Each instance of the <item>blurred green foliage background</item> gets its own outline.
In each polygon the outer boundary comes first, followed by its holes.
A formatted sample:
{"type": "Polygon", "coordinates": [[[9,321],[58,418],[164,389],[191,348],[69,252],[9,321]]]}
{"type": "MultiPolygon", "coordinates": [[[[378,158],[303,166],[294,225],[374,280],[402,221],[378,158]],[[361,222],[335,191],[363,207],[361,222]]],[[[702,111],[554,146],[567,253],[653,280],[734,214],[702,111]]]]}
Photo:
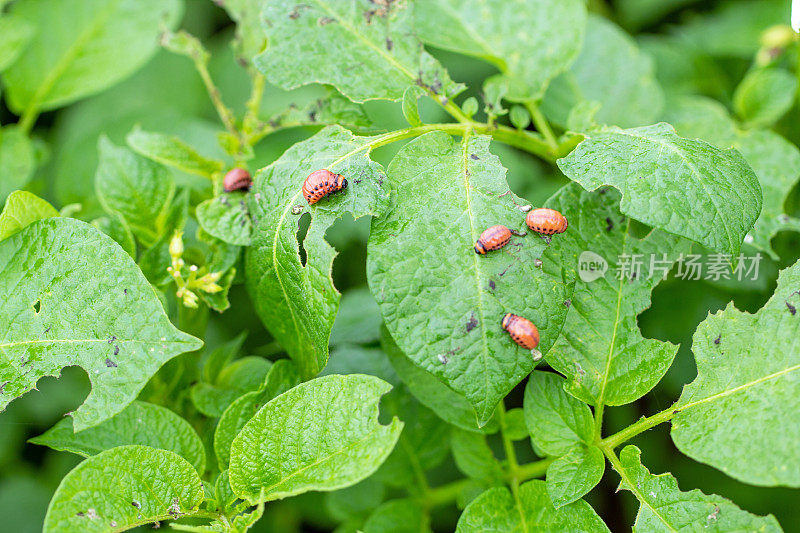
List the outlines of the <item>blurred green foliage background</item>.
{"type": "MultiPolygon", "coordinates": [[[[143,69],[108,91],[42,117],[35,132],[52,148],[47,161],[28,188],[59,208],[71,203],[83,204],[78,217],[88,219],[100,209],[92,195],[98,139],[102,133],[122,145],[126,134],[137,124],[148,130],[175,134],[209,155],[222,155],[214,137],[220,126],[199,77],[188,60],[162,50],[143,69]]],[[[733,91],[757,54],[762,31],[774,24],[789,22],[789,0],[618,0],[612,2],[590,1],[590,8],[622,25],[655,60],[658,77],[669,99],[686,93],[710,96],[730,108],[733,91]]],[[[0,418],[0,530],[19,533],[40,530],[47,504],[62,477],[80,461],[76,456],[25,443],[57,422],[64,412],[79,406],[88,392],[88,381],[81,370],[67,369],[60,379],[42,379],[37,390],[14,402],[0,418]]],[[[773,242],[781,260],[763,259],[761,283],[734,287],[712,282],[671,280],[661,284],[653,294],[653,306],[638,319],[644,336],[681,344],[681,350],[663,383],[635,404],[609,410],[609,434],[645,415],[664,409],[679,396],[682,386],[693,379],[695,371],[690,351],[692,335],[699,321],[733,301],[738,308],[755,312],[772,294],[778,270],[794,263],[800,256],[800,235],[782,232],[773,242]]],[[[742,508],[757,514],[774,513],[786,531],[800,531],[800,508],[797,490],[752,487],[739,483],[713,468],[690,461],[674,448],[666,424],[636,438],[652,473],[673,472],[684,491],[696,488],[730,498],[742,508]]],[[[331,531],[341,515],[368,513],[373,497],[368,481],[333,495],[315,493],[268,505],[264,517],[253,531],[331,531]]],[[[227,104],[241,111],[250,91],[247,75],[235,62],[230,44],[234,27],[223,11],[209,0],[189,0],[182,27],[201,38],[213,53],[212,72],[227,104]]],[[[509,171],[509,182],[516,193],[539,206],[566,181],[558,169],[517,150],[495,143],[493,148],[509,171]]],[[[364,266],[369,221],[339,221],[327,235],[340,254],[334,265],[334,282],[343,294],[367,284],[364,266]]],[[[212,347],[244,330],[249,331],[245,352],[256,353],[271,340],[253,311],[242,285],[231,290],[231,310],[211,318],[207,344],[212,347]]],[[[625,530],[632,523],[638,506],[629,492],[614,493],[618,478],[610,468],[603,481],[587,498],[613,531],[625,530]]],[[[483,79],[495,72],[490,65],[434,49],[453,77],[473,88],[467,96],[477,96],[483,79]]],[[[294,143],[308,136],[314,130],[299,128],[273,134],[259,144],[253,169],[268,164],[294,143]]],[[[262,104],[264,117],[282,111],[289,103],[310,100],[319,89],[307,88],[289,93],[269,86],[262,104]]],[[[406,126],[398,103],[370,102],[365,107],[378,128],[389,130],[406,126]]],[[[795,144],[800,144],[800,124],[797,104],[775,128],[795,144]]],[[[452,530],[458,512],[454,509],[439,515],[434,526],[443,531],[452,530]]],[[[450,459],[431,475],[444,482],[457,476],[450,459]]],[[[444,113],[422,101],[425,122],[446,121],[444,113]]],[[[794,191],[785,212],[800,217],[800,191],[794,191]]],[[[378,150],[373,157],[387,165],[399,144],[378,150]]],[[[520,387],[509,396],[508,408],[523,404],[520,387]]],[[[0,123],[14,122],[17,118],[0,106],[0,123]]],[[[532,456],[531,449],[518,451],[523,459],[532,456]]]]}

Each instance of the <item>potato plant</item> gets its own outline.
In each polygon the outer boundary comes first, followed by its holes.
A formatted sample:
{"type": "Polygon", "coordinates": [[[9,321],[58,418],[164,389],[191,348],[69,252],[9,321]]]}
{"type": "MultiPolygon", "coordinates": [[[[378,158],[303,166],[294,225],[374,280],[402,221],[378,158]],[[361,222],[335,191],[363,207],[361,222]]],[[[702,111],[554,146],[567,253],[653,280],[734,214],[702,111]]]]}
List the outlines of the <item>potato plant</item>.
{"type": "Polygon", "coordinates": [[[800,48],[785,0],[0,0],[0,276],[0,512],[9,531],[106,532],[155,527],[184,531],[482,532],[487,531],[798,531],[800,472],[800,225],[798,95],[800,48]]]}

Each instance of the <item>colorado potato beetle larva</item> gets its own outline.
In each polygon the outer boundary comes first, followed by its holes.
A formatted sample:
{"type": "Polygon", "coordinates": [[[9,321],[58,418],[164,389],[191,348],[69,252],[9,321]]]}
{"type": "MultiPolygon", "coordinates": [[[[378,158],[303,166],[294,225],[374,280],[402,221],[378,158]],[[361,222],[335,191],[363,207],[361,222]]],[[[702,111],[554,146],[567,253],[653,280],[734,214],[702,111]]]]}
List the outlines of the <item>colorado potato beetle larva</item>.
{"type": "Polygon", "coordinates": [[[559,212],[553,209],[539,208],[529,212],[526,217],[526,224],[532,231],[546,235],[551,235],[564,232],[568,227],[568,220],[559,212]]]}
{"type": "Polygon", "coordinates": [[[514,341],[520,346],[529,350],[533,350],[538,346],[540,338],[539,332],[535,325],[530,320],[511,313],[507,313],[503,317],[501,322],[502,326],[509,334],[514,341]]]}
{"type": "Polygon", "coordinates": [[[322,199],[332,194],[342,191],[347,188],[348,184],[347,180],[341,175],[333,173],[326,169],[322,169],[311,173],[304,181],[302,189],[303,194],[309,205],[313,205],[322,199]]]}
{"type": "Polygon", "coordinates": [[[484,255],[489,251],[499,250],[508,244],[512,234],[510,229],[502,225],[496,225],[490,227],[483,232],[475,244],[474,249],[477,254],[484,255]]]}
{"type": "Polygon", "coordinates": [[[241,190],[245,191],[249,190],[252,185],[252,181],[251,174],[245,169],[237,167],[230,170],[225,176],[223,180],[223,187],[226,192],[232,192],[237,190],[241,190]]]}

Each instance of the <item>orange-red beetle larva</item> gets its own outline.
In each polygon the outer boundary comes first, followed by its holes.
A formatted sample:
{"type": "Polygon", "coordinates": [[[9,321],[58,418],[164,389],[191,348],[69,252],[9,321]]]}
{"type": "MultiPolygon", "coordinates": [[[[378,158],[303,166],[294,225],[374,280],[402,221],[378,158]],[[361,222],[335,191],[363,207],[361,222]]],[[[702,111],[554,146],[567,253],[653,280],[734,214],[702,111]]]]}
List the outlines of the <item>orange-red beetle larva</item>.
{"type": "Polygon", "coordinates": [[[568,220],[559,212],[553,209],[539,208],[529,212],[526,217],[526,224],[532,231],[546,235],[551,235],[564,232],[568,227],[568,220]]]}
{"type": "Polygon", "coordinates": [[[540,338],[538,330],[534,324],[527,319],[511,313],[507,313],[503,317],[501,322],[502,326],[516,343],[526,349],[533,350],[538,346],[540,338]]]}
{"type": "Polygon", "coordinates": [[[230,170],[225,176],[223,180],[223,187],[226,192],[232,192],[238,190],[248,191],[252,185],[252,181],[251,174],[245,169],[237,167],[230,170]]]}
{"type": "Polygon", "coordinates": [[[512,234],[510,229],[502,225],[496,225],[488,228],[481,234],[474,247],[476,254],[484,255],[489,251],[499,250],[508,244],[512,234]]]}
{"type": "Polygon", "coordinates": [[[303,194],[310,206],[329,195],[339,192],[347,188],[348,184],[347,180],[341,175],[333,173],[326,169],[322,169],[311,173],[305,180],[302,189],[303,194]]]}

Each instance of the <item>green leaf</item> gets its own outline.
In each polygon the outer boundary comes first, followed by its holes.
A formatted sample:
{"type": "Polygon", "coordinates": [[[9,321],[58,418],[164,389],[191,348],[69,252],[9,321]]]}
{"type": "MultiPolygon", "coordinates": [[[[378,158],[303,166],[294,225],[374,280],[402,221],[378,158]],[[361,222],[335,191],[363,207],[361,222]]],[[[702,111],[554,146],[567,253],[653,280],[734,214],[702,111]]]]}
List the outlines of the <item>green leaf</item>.
{"type": "Polygon", "coordinates": [[[761,68],[750,71],[737,88],[733,98],[734,109],[741,119],[750,127],[769,127],[781,118],[793,105],[798,86],[798,82],[794,75],[784,69],[776,68],[761,68]]]}
{"type": "Polygon", "coordinates": [[[425,94],[425,91],[419,86],[412,85],[407,88],[403,94],[402,107],[403,114],[408,123],[412,126],[418,126],[422,124],[419,111],[419,98],[425,94]]]}
{"type": "Polygon", "coordinates": [[[460,144],[442,132],[431,132],[407,144],[393,159],[388,174],[398,194],[391,214],[373,220],[368,249],[367,271],[370,287],[379,304],[387,327],[401,349],[417,364],[469,400],[477,412],[479,426],[487,423],[499,401],[537,365],[530,351],[517,346],[500,324],[503,313],[513,312],[534,321],[542,335],[539,350],[546,354],[560,333],[568,309],[563,305],[571,288],[558,276],[550,276],[534,265],[539,258],[546,262],[560,240],[554,239],[551,247],[536,235],[516,239],[503,251],[479,257],[474,251],[474,244],[483,230],[498,223],[520,231],[524,226],[524,215],[513,205],[525,203],[510,193],[499,158],[489,152],[489,137],[468,135],[460,144]],[[433,312],[436,316],[435,325],[428,320],[433,312]],[[427,290],[419,290],[423,281],[427,290]]]}
{"type": "Polygon", "coordinates": [[[505,472],[489,446],[485,435],[463,430],[453,430],[451,444],[453,458],[459,470],[468,477],[493,484],[503,484],[505,480],[505,472]]]}
{"type": "Polygon", "coordinates": [[[128,76],[144,64],[158,50],[158,38],[163,26],[173,27],[181,18],[184,5],[178,0],[42,0],[35,2],[15,2],[11,13],[35,28],[35,37],[13,64],[3,75],[3,81],[6,86],[9,106],[17,113],[50,110],[104,90],[128,76]]]}
{"type": "Polygon", "coordinates": [[[384,325],[382,329],[381,345],[395,371],[414,396],[424,405],[433,411],[443,420],[459,428],[473,432],[495,433],[500,427],[494,417],[484,426],[480,428],[476,425],[477,417],[474,409],[465,398],[449,388],[432,374],[414,364],[399,348],[384,325]]]}
{"type": "Polygon", "coordinates": [[[332,352],[327,365],[319,375],[344,374],[368,374],[379,378],[395,386],[401,383],[386,356],[381,349],[369,348],[348,344],[343,344],[336,347],[332,352]]]}
{"type": "Polygon", "coordinates": [[[240,352],[243,345],[248,335],[248,331],[244,331],[232,339],[219,345],[205,355],[202,361],[202,374],[203,380],[209,383],[215,383],[223,370],[240,352]]]}
{"type": "Polygon", "coordinates": [[[717,495],[707,495],[697,489],[687,492],[680,491],[676,479],[668,473],[657,475],[652,474],[642,465],[640,457],[641,452],[636,446],[627,446],[622,450],[618,472],[622,479],[619,488],[631,491],[639,501],[640,505],[634,526],[635,531],[661,532],[692,531],[724,532],[739,531],[779,532],[783,531],[772,514],[765,517],[757,516],[742,510],[730,501],[717,495]]]}
{"type": "Polygon", "coordinates": [[[377,476],[372,476],[348,488],[327,493],[324,498],[326,510],[337,521],[357,520],[360,524],[385,500],[386,490],[382,482],[376,479],[377,476]]]}
{"type": "Polygon", "coordinates": [[[595,118],[600,123],[620,126],[625,128],[651,124],[659,118],[664,108],[664,93],[655,78],[653,63],[650,57],[640,51],[634,40],[625,32],[607,19],[593,14],[589,19],[583,49],[570,69],[552,82],[544,98],[542,109],[553,122],[565,126],[571,109],[585,101],[595,101],[601,105],[595,118]]]}
{"type": "Polygon", "coordinates": [[[177,194],[171,205],[167,205],[166,213],[163,217],[161,236],[150,246],[141,253],[138,263],[142,271],[149,281],[159,287],[171,282],[172,278],[167,269],[171,264],[171,257],[169,253],[169,244],[176,230],[181,232],[185,227],[188,216],[189,202],[189,192],[185,190],[177,194]]]}
{"type": "Polygon", "coordinates": [[[215,198],[207,200],[199,204],[196,209],[196,214],[198,222],[203,229],[211,235],[227,243],[242,246],[249,246],[251,242],[252,222],[245,203],[246,193],[238,192],[225,193],[215,198]]]}
{"type": "Polygon", "coordinates": [[[190,393],[192,402],[199,411],[209,417],[220,417],[229,406],[238,398],[248,392],[258,390],[262,385],[271,367],[271,361],[255,356],[248,356],[237,360],[225,367],[213,383],[200,382],[192,386],[190,393]]]}
{"type": "Polygon", "coordinates": [[[4,409],[11,400],[34,388],[40,377],[58,375],[62,367],[79,365],[86,370],[92,385],[91,393],[73,415],[75,431],[94,426],[118,413],[134,399],[148,380],[165,362],[179,354],[201,348],[201,341],[179,331],[170,323],[155,293],[130,257],[112,240],[88,224],[73,219],[53,218],[35,222],[23,230],[0,242],[0,297],[4,302],[0,314],[2,330],[0,345],[0,409],[4,409]]]}
{"type": "Polygon", "coordinates": [[[389,500],[377,507],[364,524],[363,533],[426,533],[430,531],[430,520],[426,511],[416,500],[408,499],[389,500]]]}
{"type": "Polygon", "coordinates": [[[136,243],[133,234],[125,221],[118,213],[113,213],[108,216],[101,217],[92,221],[92,225],[116,241],[123,249],[128,254],[135,259],[136,255],[136,243]]]}
{"type": "Polygon", "coordinates": [[[518,129],[526,129],[530,125],[531,119],[530,115],[528,111],[524,106],[519,105],[515,105],[511,107],[509,115],[509,119],[514,126],[518,129]]]}
{"type": "Polygon", "coordinates": [[[480,531],[502,531],[506,533],[524,533],[531,532],[560,533],[566,531],[579,531],[587,533],[610,531],[591,507],[585,501],[577,501],[558,509],[554,508],[547,493],[545,481],[534,480],[521,485],[519,489],[519,498],[517,502],[507,488],[493,488],[486,491],[474,500],[466,507],[457,524],[457,533],[466,533],[480,531]]]}
{"type": "Polygon", "coordinates": [[[679,347],[667,342],[643,338],[637,323],[637,316],[650,306],[650,293],[666,274],[680,253],[689,251],[689,242],[655,229],[641,240],[632,235],[632,220],[619,213],[620,194],[613,189],[590,192],[584,191],[576,184],[569,184],[547,202],[548,207],[561,211],[570,222],[570,228],[563,236],[563,250],[568,250],[558,263],[562,268],[575,269],[581,277],[576,284],[564,330],[548,356],[548,362],[569,379],[566,390],[584,402],[595,405],[621,405],[634,401],[649,391],[659,382],[671,365],[679,347]],[[586,268],[590,261],[596,262],[599,270],[591,272],[586,268]]]}
{"type": "Polygon", "coordinates": [[[222,172],[225,164],[221,161],[207,158],[201,155],[193,148],[177,137],[158,133],[145,132],[138,126],[126,136],[126,142],[137,153],[160,164],[175,168],[188,173],[210,178],[215,174],[222,172]]]}
{"type": "Polygon", "coordinates": [[[513,441],[523,440],[529,438],[529,432],[527,428],[524,411],[523,409],[518,407],[510,409],[505,413],[504,429],[506,436],[513,441]]]}
{"type": "Polygon", "coordinates": [[[565,392],[564,387],[566,383],[562,377],[550,372],[536,371],[531,374],[526,385],[524,397],[524,411],[526,423],[533,442],[538,450],[552,456],[562,456],[579,443],[591,443],[593,439],[593,421],[592,414],[588,406],[565,392]]]}
{"type": "Polygon", "coordinates": [[[243,428],[232,444],[229,473],[232,487],[237,496],[250,502],[269,501],[314,490],[328,491],[350,486],[372,474],[391,452],[404,425],[396,418],[388,425],[380,425],[377,420],[379,398],[390,390],[390,386],[378,378],[361,375],[339,376],[334,375],[315,379],[301,384],[267,403],[243,428]],[[293,450],[290,455],[282,450],[293,450]]]}
{"type": "Polygon", "coordinates": [[[685,139],[677,136],[671,126],[663,124],[626,130],[610,127],[588,133],[585,140],[568,156],[558,161],[559,168],[570,178],[590,191],[604,185],[612,185],[622,192],[621,212],[647,224],[690,239],[715,250],[737,255],[744,237],[756,221],[762,205],[761,192],[757,177],[741,155],[735,150],[722,151],[702,141],[685,139]]]}
{"type": "Polygon", "coordinates": [[[331,84],[352,101],[359,102],[374,99],[400,100],[408,86],[416,84],[442,99],[453,98],[463,87],[453,82],[442,66],[426,52],[417,38],[413,22],[412,6],[405,3],[390,3],[376,4],[368,0],[357,0],[353,3],[343,3],[330,0],[313,0],[292,6],[281,0],[265,1],[262,13],[263,26],[269,45],[264,53],[256,57],[255,66],[273,83],[285,89],[291,89],[311,83],[331,84]]]}
{"type": "Polygon", "coordinates": [[[731,305],[709,317],[698,326],[693,338],[693,348],[698,371],[696,380],[685,387],[676,408],[680,411],[673,420],[672,437],[678,449],[698,461],[709,464],[746,483],[767,486],[780,485],[800,487],[800,450],[796,445],[800,435],[800,428],[785,421],[794,419],[800,408],[800,353],[797,349],[797,340],[800,336],[800,292],[800,262],[780,272],[775,294],[756,314],[740,312],[731,305]],[[750,450],[768,450],[754,461],[750,450]]]}
{"type": "Polygon", "coordinates": [[[681,137],[700,139],[722,148],[728,148],[733,145],[738,135],[737,126],[724,105],[710,98],[692,95],[670,98],[665,111],[664,120],[672,125],[681,137]]]}
{"type": "Polygon", "coordinates": [[[33,143],[21,130],[14,126],[0,127],[0,201],[4,201],[11,192],[23,188],[31,178],[36,166],[36,158],[33,143]]]}
{"type": "Polygon", "coordinates": [[[0,73],[13,64],[28,44],[33,36],[34,30],[33,26],[20,17],[8,14],[4,15],[0,13],[0,73]]]}
{"type": "Polygon", "coordinates": [[[255,56],[264,50],[266,42],[265,36],[260,24],[260,13],[262,4],[261,0],[226,0],[219,3],[236,23],[236,37],[234,47],[237,57],[240,61],[250,64],[255,56]]]}
{"type": "Polygon", "coordinates": [[[379,340],[381,336],[381,326],[382,322],[379,308],[367,286],[346,291],[342,296],[338,314],[331,332],[330,341],[331,345],[347,343],[368,344],[379,340]]]}
{"type": "Polygon", "coordinates": [[[50,447],[56,450],[72,452],[85,457],[89,457],[118,446],[137,444],[174,452],[190,462],[201,476],[205,469],[205,452],[202,441],[188,422],[167,408],[145,402],[135,401],[113,417],[92,428],[75,433],[71,419],[63,419],[43,434],[31,439],[31,443],[50,447]]]}
{"type": "Polygon", "coordinates": [[[269,370],[262,386],[257,390],[242,395],[229,405],[222,415],[217,425],[214,435],[214,447],[219,464],[224,465],[229,464],[231,444],[242,428],[266,403],[294,387],[300,383],[299,375],[293,363],[285,358],[275,362],[269,370]]]}
{"type": "Polygon", "coordinates": [[[323,96],[300,107],[294,104],[290,105],[286,110],[271,117],[267,122],[272,128],[277,129],[289,128],[299,126],[307,126],[337,124],[347,129],[356,130],[368,129],[373,123],[362,106],[352,102],[343,96],[334,89],[326,86],[323,92],[323,96]]]}
{"type": "Polygon", "coordinates": [[[15,191],[7,197],[2,213],[0,215],[0,241],[16,233],[35,221],[59,216],[59,212],[46,201],[31,193],[24,191],[15,191]]]}
{"type": "Polygon", "coordinates": [[[44,533],[69,531],[98,532],[123,531],[139,525],[177,518],[197,510],[202,502],[204,493],[202,483],[192,465],[179,456],[169,451],[134,445],[112,448],[85,460],[64,477],[50,502],[43,529],[44,533]]]}
{"type": "Polygon", "coordinates": [[[602,452],[598,447],[579,444],[557,459],[548,467],[546,480],[548,493],[555,508],[560,508],[581,498],[595,487],[602,478],[605,466],[605,459],[602,452]]]}
{"type": "Polygon", "coordinates": [[[117,147],[107,137],[102,136],[99,141],[100,160],[95,177],[95,189],[102,205],[108,213],[118,213],[129,226],[133,233],[147,245],[151,245],[163,235],[172,199],[175,194],[175,186],[171,173],[164,167],[137,155],[125,148],[117,147]]]}
{"type": "Polygon", "coordinates": [[[381,166],[369,159],[369,150],[379,137],[357,137],[338,126],[330,126],[286,151],[277,161],[259,172],[255,177],[254,186],[248,197],[251,216],[255,223],[251,247],[247,249],[246,274],[248,290],[260,317],[275,338],[297,364],[302,376],[307,378],[316,375],[327,363],[329,338],[339,303],[339,294],[332,282],[331,271],[335,250],[325,241],[325,231],[346,212],[356,218],[381,215],[388,206],[390,192],[384,184],[385,175],[381,166]],[[323,168],[344,175],[350,185],[341,193],[308,207],[301,193],[302,183],[310,173],[323,168]],[[302,245],[306,258],[305,262],[301,261],[297,235],[301,219],[300,212],[311,214],[312,221],[302,245]]]}
{"type": "Polygon", "coordinates": [[[504,82],[508,87],[507,99],[514,101],[538,100],[543,96],[550,80],[568,68],[580,52],[586,21],[586,10],[584,2],[577,0],[518,0],[514,1],[496,0],[432,0],[416,4],[416,27],[423,41],[436,47],[477,57],[493,64],[504,74],[504,82]]]}

